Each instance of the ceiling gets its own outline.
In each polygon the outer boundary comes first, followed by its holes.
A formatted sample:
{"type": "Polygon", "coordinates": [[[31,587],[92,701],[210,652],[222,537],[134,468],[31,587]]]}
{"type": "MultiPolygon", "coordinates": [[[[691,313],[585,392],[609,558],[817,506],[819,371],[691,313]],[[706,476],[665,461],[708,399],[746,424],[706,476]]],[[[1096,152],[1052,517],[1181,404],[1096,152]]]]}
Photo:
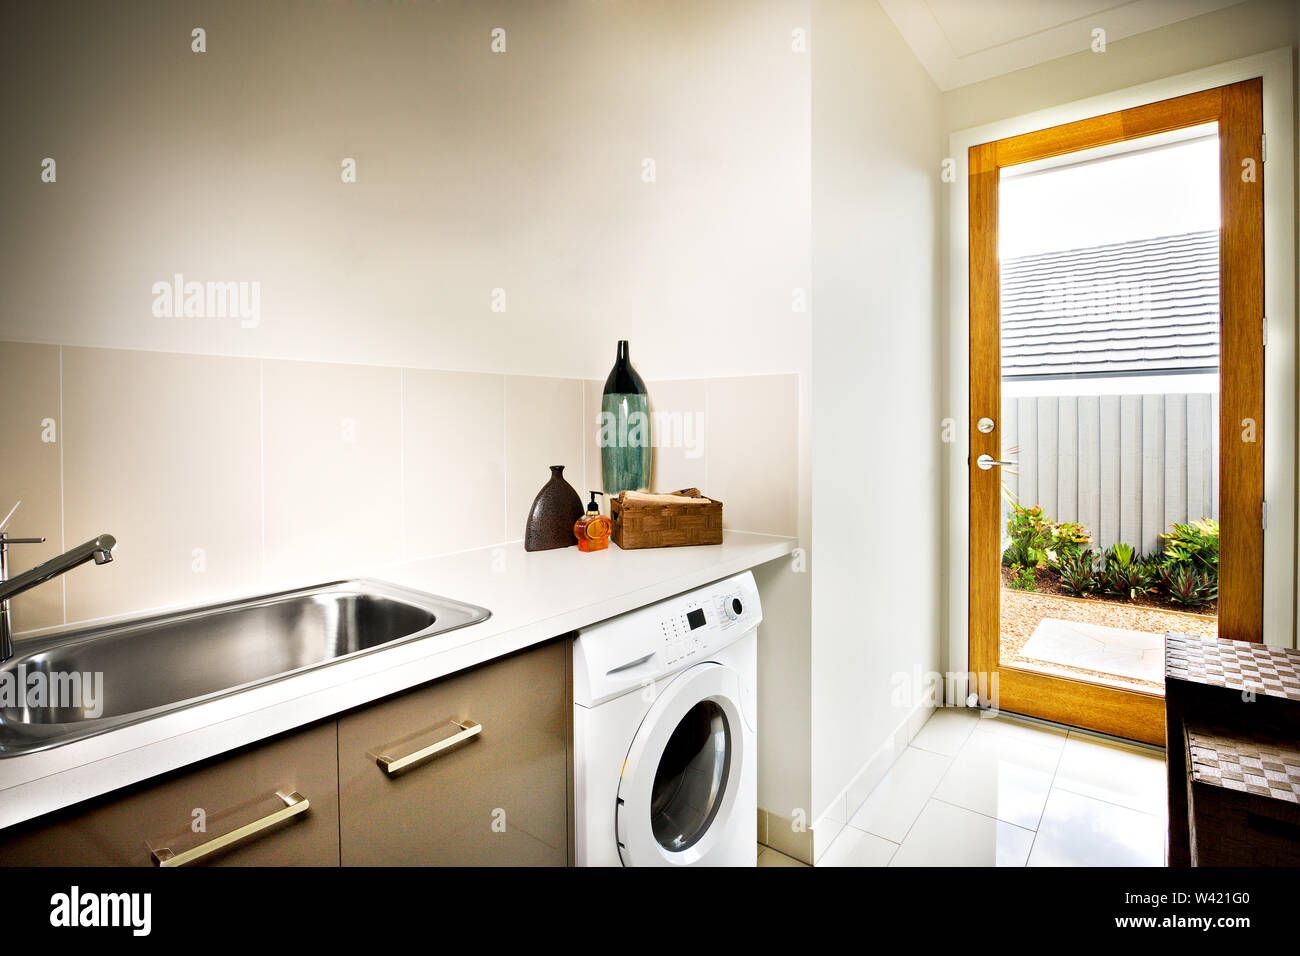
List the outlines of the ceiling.
{"type": "Polygon", "coordinates": [[[1090,49],[1095,27],[1104,29],[1107,43],[1243,2],[1239,0],[880,0],[881,4],[937,85],[944,91],[1090,49]]]}

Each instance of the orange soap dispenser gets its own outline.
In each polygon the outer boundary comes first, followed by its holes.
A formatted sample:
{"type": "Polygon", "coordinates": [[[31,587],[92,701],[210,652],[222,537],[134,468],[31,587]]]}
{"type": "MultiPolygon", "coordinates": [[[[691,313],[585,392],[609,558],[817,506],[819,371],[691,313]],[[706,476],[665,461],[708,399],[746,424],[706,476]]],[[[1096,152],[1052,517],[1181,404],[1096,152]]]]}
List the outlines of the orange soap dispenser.
{"type": "Polygon", "coordinates": [[[591,497],[584,516],[575,523],[574,530],[580,551],[589,552],[607,549],[612,529],[610,520],[600,514],[600,508],[595,499],[597,495],[604,495],[600,492],[590,491],[591,497]]]}

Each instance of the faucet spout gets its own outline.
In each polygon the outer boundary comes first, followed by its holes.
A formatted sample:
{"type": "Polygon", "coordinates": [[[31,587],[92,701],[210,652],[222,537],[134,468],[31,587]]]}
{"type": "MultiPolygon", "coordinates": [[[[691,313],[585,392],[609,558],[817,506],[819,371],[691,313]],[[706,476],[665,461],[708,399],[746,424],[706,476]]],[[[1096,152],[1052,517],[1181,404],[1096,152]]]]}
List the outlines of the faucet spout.
{"type": "Polygon", "coordinates": [[[43,542],[44,538],[24,539],[12,538],[0,531],[0,664],[8,660],[14,654],[9,606],[9,599],[88,562],[100,565],[111,562],[117,542],[111,534],[101,534],[94,538],[11,578],[7,574],[7,551],[10,544],[43,542]]]}

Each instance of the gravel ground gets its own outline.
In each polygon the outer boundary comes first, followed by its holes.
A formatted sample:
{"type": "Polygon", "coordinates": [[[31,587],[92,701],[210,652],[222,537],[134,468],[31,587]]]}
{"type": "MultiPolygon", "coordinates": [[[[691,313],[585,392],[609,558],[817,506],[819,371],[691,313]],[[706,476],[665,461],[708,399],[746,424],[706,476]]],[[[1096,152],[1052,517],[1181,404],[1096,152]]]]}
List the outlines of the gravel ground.
{"type": "MultiPolygon", "coordinates": [[[[1169,631],[1216,636],[1217,618],[1155,609],[1146,606],[1112,603],[1092,598],[1084,600],[1016,590],[1004,587],[1001,591],[1000,659],[1008,663],[1025,663],[1029,660],[1020,656],[1020,651],[1041,621],[1046,617],[1159,634],[1169,631]]],[[[1094,671],[1053,664],[1050,669],[1092,678],[1104,676],[1107,683],[1119,683],[1150,691],[1163,691],[1163,685],[1111,675],[1102,675],[1094,671]]]]}

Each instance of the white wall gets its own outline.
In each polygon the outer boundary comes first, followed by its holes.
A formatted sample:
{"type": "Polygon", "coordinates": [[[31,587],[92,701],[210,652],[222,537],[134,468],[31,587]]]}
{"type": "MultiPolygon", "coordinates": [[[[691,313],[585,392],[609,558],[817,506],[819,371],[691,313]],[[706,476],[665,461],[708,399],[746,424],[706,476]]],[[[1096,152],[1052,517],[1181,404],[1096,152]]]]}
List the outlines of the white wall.
{"type": "Polygon", "coordinates": [[[909,703],[892,700],[894,675],[939,668],[941,587],[939,435],[939,221],[941,137],[940,93],[877,4],[844,0],[814,0],[813,121],[813,357],[812,806],[815,819],[908,715],[909,703]]]}
{"type": "Polygon", "coordinates": [[[617,339],[630,339],[643,376],[673,378],[797,371],[807,352],[806,315],[792,314],[792,289],[808,287],[808,56],[791,51],[791,29],[807,25],[805,0],[593,3],[589,0],[265,3],[254,0],[134,0],[129,4],[55,0],[38,4],[6,4],[0,18],[3,234],[0,238],[0,339],[570,377],[604,377],[617,339]],[[180,272],[190,279],[261,281],[263,320],[254,330],[218,320],[158,319],[151,314],[152,284],[180,272]],[[344,157],[357,159],[358,183],[339,181],[344,157]],[[191,53],[191,29],[207,29],[207,53],[191,53]],[[58,182],[39,181],[44,157],[57,160],[58,182]],[[490,31],[506,30],[506,53],[492,53],[490,31]],[[506,290],[506,313],[490,311],[494,288],[506,290]],[[645,158],[656,162],[656,182],[641,181],[645,158]]]}

